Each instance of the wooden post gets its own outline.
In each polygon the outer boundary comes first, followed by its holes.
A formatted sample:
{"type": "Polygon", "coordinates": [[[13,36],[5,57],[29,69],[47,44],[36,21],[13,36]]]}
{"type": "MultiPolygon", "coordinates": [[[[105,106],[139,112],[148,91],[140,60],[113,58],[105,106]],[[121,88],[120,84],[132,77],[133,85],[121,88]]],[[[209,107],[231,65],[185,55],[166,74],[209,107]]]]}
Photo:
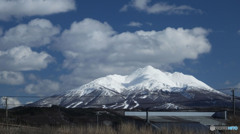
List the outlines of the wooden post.
{"type": "Polygon", "coordinates": [[[98,132],[99,122],[99,112],[98,110],[96,114],[97,116],[97,130],[98,132]]]}

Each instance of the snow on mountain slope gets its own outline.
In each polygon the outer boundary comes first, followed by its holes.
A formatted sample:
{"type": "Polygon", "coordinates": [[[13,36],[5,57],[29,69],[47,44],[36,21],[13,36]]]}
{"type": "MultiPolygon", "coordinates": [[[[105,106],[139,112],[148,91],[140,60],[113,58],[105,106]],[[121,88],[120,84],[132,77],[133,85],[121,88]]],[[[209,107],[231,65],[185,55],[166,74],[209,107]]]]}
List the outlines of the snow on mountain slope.
{"type": "Polygon", "coordinates": [[[104,87],[109,89],[118,93],[122,93],[123,91],[130,90],[143,89],[147,89],[151,91],[158,90],[162,90],[171,92],[172,91],[178,91],[177,89],[192,87],[196,87],[200,89],[211,91],[216,91],[204,83],[198,80],[194,77],[190,75],[185,75],[181,73],[177,72],[173,73],[165,72],[163,72],[150,66],[145,66],[147,67],[141,68],[139,69],[129,75],[124,76],[118,75],[109,75],[105,77],[99,78],[93,81],[78,88],[71,90],[72,94],[77,94],[80,96],[88,94],[95,90],[101,88],[99,87],[104,87]]]}
{"type": "Polygon", "coordinates": [[[79,107],[86,108],[93,107],[110,108],[114,109],[118,108],[123,109],[129,109],[149,107],[164,109],[176,109],[192,107],[197,106],[211,106],[210,103],[214,106],[219,105],[229,105],[226,100],[230,100],[228,96],[212,88],[201,81],[190,75],[186,75],[182,73],[176,72],[174,73],[164,72],[154,68],[151,66],[146,66],[146,67],[138,69],[129,75],[124,76],[118,75],[109,75],[105,77],[99,78],[78,88],[67,91],[64,94],[52,96],[36,102],[32,105],[39,106],[45,106],[58,105],[69,108],[74,108],[79,107]]]}
{"type": "Polygon", "coordinates": [[[147,66],[143,68],[141,68],[139,69],[134,72],[128,76],[126,76],[126,79],[124,85],[126,85],[128,89],[139,89],[143,88],[151,90],[157,90],[161,89],[162,90],[171,92],[174,91],[178,91],[178,89],[185,88],[190,88],[192,87],[205,90],[218,92],[204,83],[198,80],[194,77],[190,75],[185,75],[181,73],[177,72],[173,73],[165,72],[159,71],[161,70],[156,69],[151,66],[147,66]]]}
{"type": "Polygon", "coordinates": [[[108,76],[97,79],[93,81],[78,88],[68,91],[67,96],[76,95],[81,96],[89,94],[94,91],[98,89],[103,88],[109,89],[108,93],[107,91],[106,94],[107,95],[113,95],[113,91],[114,92],[120,93],[122,89],[126,88],[121,84],[124,81],[125,77],[126,76],[114,75],[108,75],[108,76]]]}

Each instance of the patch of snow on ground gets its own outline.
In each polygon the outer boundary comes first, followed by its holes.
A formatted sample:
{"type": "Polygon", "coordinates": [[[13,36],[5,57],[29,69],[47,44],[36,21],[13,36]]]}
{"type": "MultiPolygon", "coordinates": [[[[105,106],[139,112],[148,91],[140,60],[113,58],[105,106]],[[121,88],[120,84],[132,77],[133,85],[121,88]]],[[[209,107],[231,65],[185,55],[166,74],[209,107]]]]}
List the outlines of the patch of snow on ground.
{"type": "Polygon", "coordinates": [[[107,109],[106,105],[102,105],[103,110],[104,109],[107,109]]]}
{"type": "Polygon", "coordinates": [[[130,109],[132,109],[135,108],[139,106],[139,103],[137,101],[133,100],[136,105],[130,109]]]}
{"type": "Polygon", "coordinates": [[[123,105],[124,105],[124,108],[122,109],[127,109],[129,105],[128,103],[127,105],[127,100],[126,100],[123,105]]]}
{"type": "Polygon", "coordinates": [[[74,103],[71,104],[65,107],[68,108],[69,108],[73,106],[74,105],[76,104],[74,103]]]}
{"type": "Polygon", "coordinates": [[[166,109],[178,109],[178,106],[174,105],[176,104],[169,103],[167,103],[163,105],[166,109]]]}
{"type": "Polygon", "coordinates": [[[138,98],[143,99],[144,99],[148,97],[149,96],[145,95],[138,98]]]}
{"type": "Polygon", "coordinates": [[[81,101],[77,103],[73,106],[71,107],[74,108],[83,103],[82,101],[81,101]]]}
{"type": "Polygon", "coordinates": [[[115,104],[109,107],[112,108],[118,105],[118,103],[115,104]]]}

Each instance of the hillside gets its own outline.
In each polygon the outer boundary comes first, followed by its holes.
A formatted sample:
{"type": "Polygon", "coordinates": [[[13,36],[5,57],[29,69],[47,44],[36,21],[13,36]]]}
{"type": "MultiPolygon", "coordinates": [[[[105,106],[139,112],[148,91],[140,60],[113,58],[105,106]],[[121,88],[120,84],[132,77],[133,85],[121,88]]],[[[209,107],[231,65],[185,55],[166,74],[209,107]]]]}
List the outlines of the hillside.
{"type": "MultiPolygon", "coordinates": [[[[68,125],[66,126],[77,125],[93,125],[97,124],[97,112],[100,112],[100,115],[98,116],[99,124],[109,123],[112,126],[118,125],[122,122],[129,122],[144,123],[144,121],[137,119],[127,117],[123,116],[122,115],[110,110],[96,109],[84,109],[80,108],[70,109],[63,108],[63,107],[54,106],[52,107],[46,107],[42,108],[38,107],[20,107],[14,108],[9,110],[9,123],[12,124],[18,124],[31,126],[35,126],[37,127],[46,125],[49,126],[61,126],[68,125]]],[[[0,122],[5,122],[5,111],[4,109],[0,109],[0,122]]]]}

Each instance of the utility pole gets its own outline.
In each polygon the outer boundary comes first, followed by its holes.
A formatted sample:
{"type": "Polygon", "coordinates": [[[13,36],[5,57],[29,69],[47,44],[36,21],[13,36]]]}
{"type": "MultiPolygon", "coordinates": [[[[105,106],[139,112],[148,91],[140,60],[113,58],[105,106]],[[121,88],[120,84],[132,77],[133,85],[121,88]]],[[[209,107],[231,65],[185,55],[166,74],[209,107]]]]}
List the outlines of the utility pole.
{"type": "Polygon", "coordinates": [[[232,93],[233,103],[233,112],[235,118],[235,91],[236,90],[232,89],[232,93]]]}
{"type": "Polygon", "coordinates": [[[5,101],[5,119],[7,127],[8,129],[8,97],[4,97],[5,101]]]}
{"type": "Polygon", "coordinates": [[[148,111],[149,113],[149,108],[146,108],[146,123],[149,123],[149,118],[148,111]]]}
{"type": "Polygon", "coordinates": [[[6,123],[8,120],[8,99],[9,98],[5,97],[5,105],[6,117],[6,123]]]}

